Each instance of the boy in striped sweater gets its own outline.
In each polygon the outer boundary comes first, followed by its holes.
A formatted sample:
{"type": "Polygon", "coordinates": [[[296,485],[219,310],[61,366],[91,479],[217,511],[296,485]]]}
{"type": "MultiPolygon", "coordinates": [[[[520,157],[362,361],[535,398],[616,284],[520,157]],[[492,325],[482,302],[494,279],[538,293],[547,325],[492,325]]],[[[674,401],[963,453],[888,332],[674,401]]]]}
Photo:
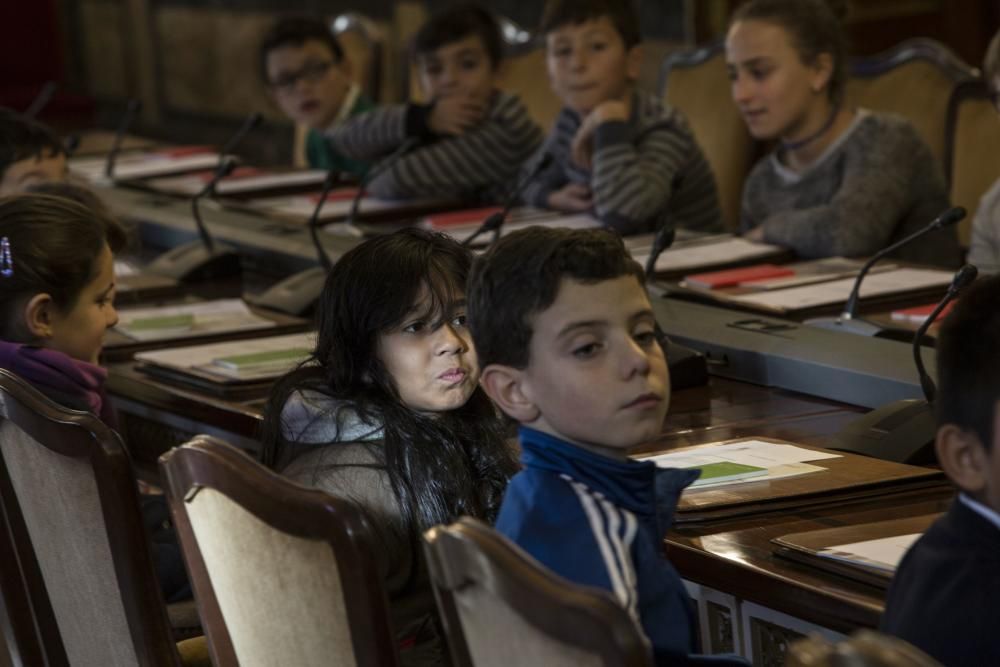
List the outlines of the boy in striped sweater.
{"type": "Polygon", "coordinates": [[[327,138],[338,152],[361,160],[376,160],[392,153],[408,140],[416,140],[418,145],[373,178],[368,187],[373,196],[392,199],[438,196],[474,201],[503,199],[521,165],[536,151],[542,140],[542,132],[517,97],[497,90],[497,76],[503,55],[503,43],[495,18],[486,10],[474,4],[462,4],[431,17],[414,38],[413,53],[422,88],[429,102],[382,106],[332,129],[327,138]]]}
{"type": "Polygon", "coordinates": [[[543,148],[555,158],[551,167],[542,173],[523,195],[527,204],[569,212],[593,212],[602,222],[624,234],[654,231],[667,221],[678,227],[709,232],[723,230],[714,176],[683,115],[635,86],[642,61],[638,20],[628,0],[548,0],[539,31],[545,38],[549,76],[553,89],[565,104],[543,148]]]}
{"type": "Polygon", "coordinates": [[[699,474],[694,470],[660,469],[653,463],[629,460],[627,451],[659,435],[670,399],[668,368],[654,331],[655,320],[644,285],[642,268],[629,255],[617,233],[602,229],[577,230],[534,227],[504,236],[475,261],[468,285],[467,317],[482,372],[480,384],[497,405],[520,424],[523,469],[510,481],[495,527],[549,569],[573,582],[608,590],[644,629],[658,664],[684,664],[696,645],[693,609],[679,575],[665,557],[663,542],[680,494],[699,474]]]}

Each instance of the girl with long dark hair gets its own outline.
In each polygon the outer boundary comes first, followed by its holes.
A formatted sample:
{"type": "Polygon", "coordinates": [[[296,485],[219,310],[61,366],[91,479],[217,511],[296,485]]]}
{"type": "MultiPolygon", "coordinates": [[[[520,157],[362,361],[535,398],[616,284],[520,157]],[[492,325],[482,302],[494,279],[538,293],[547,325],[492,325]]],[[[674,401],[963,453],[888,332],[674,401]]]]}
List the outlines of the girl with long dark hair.
{"type": "Polygon", "coordinates": [[[422,530],[467,515],[493,522],[507,482],[517,467],[496,411],[478,385],[479,372],[465,320],[465,282],[471,266],[471,252],[443,235],[408,229],[368,241],[345,254],[329,273],[319,305],[317,345],[310,359],[275,385],[264,421],[263,462],[293,479],[354,500],[369,514],[380,552],[386,556],[385,580],[404,664],[440,664],[446,658],[420,544],[422,530]]]}

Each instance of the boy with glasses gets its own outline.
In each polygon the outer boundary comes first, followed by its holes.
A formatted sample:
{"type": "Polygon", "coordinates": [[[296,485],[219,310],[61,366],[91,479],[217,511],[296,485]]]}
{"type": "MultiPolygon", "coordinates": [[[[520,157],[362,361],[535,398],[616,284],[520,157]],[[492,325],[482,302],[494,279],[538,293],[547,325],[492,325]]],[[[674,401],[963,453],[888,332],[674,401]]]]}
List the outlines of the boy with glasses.
{"type": "Polygon", "coordinates": [[[275,102],[290,119],[309,128],[306,140],[306,156],[310,168],[329,170],[335,168],[361,178],[368,167],[365,162],[348,158],[336,152],[323,135],[347,119],[371,109],[373,105],[362,93],[351,77],[351,66],[333,33],[321,20],[302,17],[280,19],[263,38],[259,51],[260,71],[275,102]]]}

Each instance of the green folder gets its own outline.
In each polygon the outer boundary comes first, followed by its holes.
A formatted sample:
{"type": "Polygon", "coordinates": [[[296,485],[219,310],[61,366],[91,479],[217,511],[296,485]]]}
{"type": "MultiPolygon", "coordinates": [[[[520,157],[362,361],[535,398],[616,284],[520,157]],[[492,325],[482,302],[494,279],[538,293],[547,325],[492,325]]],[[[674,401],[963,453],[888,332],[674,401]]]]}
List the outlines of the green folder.
{"type": "Polygon", "coordinates": [[[694,482],[693,486],[704,484],[743,480],[766,475],[769,470],[766,468],[724,461],[697,466],[693,466],[688,469],[697,469],[701,471],[701,476],[694,482]]]}
{"type": "Polygon", "coordinates": [[[212,361],[216,365],[234,370],[239,370],[254,366],[275,365],[286,363],[291,364],[308,357],[312,350],[305,348],[292,348],[251,353],[241,354],[218,358],[212,361]]]}

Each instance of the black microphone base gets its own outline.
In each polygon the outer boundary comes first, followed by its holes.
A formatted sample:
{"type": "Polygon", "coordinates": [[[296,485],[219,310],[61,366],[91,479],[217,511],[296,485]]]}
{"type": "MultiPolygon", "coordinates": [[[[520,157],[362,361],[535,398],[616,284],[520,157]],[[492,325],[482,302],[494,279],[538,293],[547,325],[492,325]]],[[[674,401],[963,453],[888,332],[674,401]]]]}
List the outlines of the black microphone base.
{"type": "Polygon", "coordinates": [[[326,281],[327,273],[322,267],[314,267],[295,274],[286,278],[255,297],[248,297],[247,301],[256,306],[296,316],[303,316],[311,314],[314,310],[326,281]]]}
{"type": "Polygon", "coordinates": [[[220,278],[228,278],[240,274],[242,269],[239,255],[232,247],[216,244],[211,251],[199,240],[176,247],[162,254],[145,267],[148,272],[169,277],[181,282],[197,282],[220,278]]]}
{"type": "Polygon", "coordinates": [[[846,427],[838,434],[830,448],[885,460],[919,465],[935,463],[936,459],[934,448],[937,426],[932,407],[924,400],[906,399],[893,402],[875,409],[846,427]]]}
{"type": "Polygon", "coordinates": [[[709,375],[705,356],[693,349],[668,340],[661,341],[664,348],[670,374],[671,390],[678,390],[699,387],[708,384],[709,375]]]}
{"type": "Polygon", "coordinates": [[[882,327],[863,319],[858,318],[846,319],[839,317],[825,317],[821,318],[807,319],[805,322],[806,325],[825,329],[858,335],[869,336],[876,336],[883,332],[882,327]]]}

